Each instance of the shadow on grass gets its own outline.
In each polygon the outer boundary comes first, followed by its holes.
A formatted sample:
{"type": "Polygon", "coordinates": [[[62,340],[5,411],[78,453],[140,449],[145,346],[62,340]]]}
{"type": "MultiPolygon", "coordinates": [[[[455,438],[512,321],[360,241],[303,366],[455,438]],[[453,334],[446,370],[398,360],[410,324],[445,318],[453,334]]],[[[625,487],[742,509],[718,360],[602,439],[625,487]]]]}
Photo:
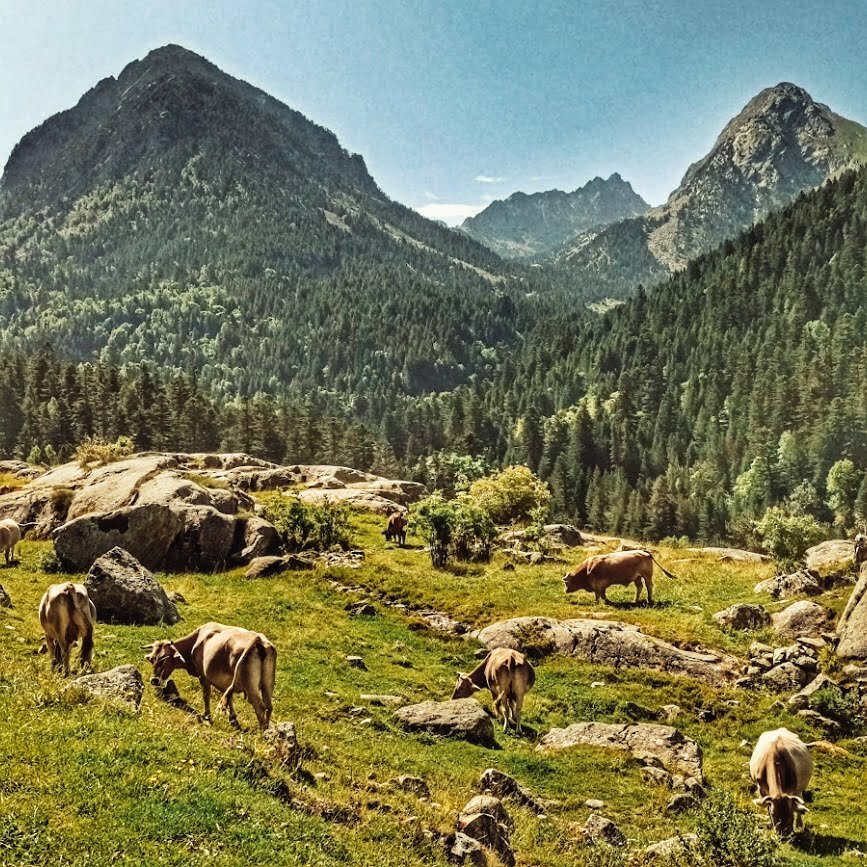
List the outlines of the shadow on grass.
{"type": "Polygon", "coordinates": [[[862,850],[863,841],[855,841],[847,838],[815,831],[808,828],[795,835],[790,842],[792,846],[807,854],[822,856],[839,856],[848,850],[862,850]]]}

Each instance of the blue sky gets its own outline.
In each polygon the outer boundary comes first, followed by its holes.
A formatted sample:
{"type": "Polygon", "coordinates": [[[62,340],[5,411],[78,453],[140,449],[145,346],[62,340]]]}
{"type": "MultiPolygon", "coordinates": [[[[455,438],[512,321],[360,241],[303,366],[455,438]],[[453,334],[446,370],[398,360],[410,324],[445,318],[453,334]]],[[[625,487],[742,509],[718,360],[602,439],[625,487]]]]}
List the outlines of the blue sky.
{"type": "Polygon", "coordinates": [[[867,2],[814,2],[763,0],[716,2],[509,0],[300,2],[200,0],[0,0],[0,163],[21,135],[52,113],[70,106],[100,78],[118,73],[126,63],[169,41],[179,43],[208,57],[226,71],[261,87],[337,133],[346,148],[363,154],[374,177],[389,196],[451,223],[515,190],[574,189],[592,177],[618,171],[653,205],[663,201],[690,163],[705,153],[726,121],[760,89],[783,80],[795,81],[841,114],[867,123],[867,2]]]}

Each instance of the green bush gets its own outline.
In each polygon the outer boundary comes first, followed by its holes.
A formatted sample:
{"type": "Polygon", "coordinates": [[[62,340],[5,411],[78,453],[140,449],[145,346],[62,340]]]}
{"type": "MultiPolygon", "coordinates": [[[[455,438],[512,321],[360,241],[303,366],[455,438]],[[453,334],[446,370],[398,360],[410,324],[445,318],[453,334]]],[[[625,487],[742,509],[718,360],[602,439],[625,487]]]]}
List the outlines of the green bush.
{"type": "Polygon", "coordinates": [[[443,568],[447,563],[453,534],[456,522],[456,507],[454,501],[448,501],[436,490],[432,495],[422,500],[413,507],[412,514],[419,531],[427,539],[432,565],[436,568],[443,568]]]}
{"type": "Polygon", "coordinates": [[[475,481],[469,487],[469,496],[476,504],[487,512],[496,524],[505,524],[529,520],[534,511],[541,508],[546,510],[550,507],[551,495],[547,484],[536,477],[529,468],[521,465],[509,466],[501,471],[475,481]]]}
{"type": "Polygon", "coordinates": [[[460,495],[455,502],[454,513],[454,524],[452,534],[452,546],[455,557],[460,560],[469,561],[486,562],[490,560],[491,550],[496,534],[496,527],[489,514],[465,495],[460,495]]]}
{"type": "Polygon", "coordinates": [[[89,437],[76,448],[75,458],[81,468],[86,469],[93,465],[102,465],[116,461],[133,453],[135,447],[133,439],[127,436],[120,436],[113,444],[101,439],[89,437]]]}
{"type": "Polygon", "coordinates": [[[342,504],[332,502],[326,498],[320,503],[305,503],[294,493],[284,494],[273,492],[263,498],[264,517],[273,524],[285,549],[289,551],[314,550],[328,550],[334,547],[347,548],[351,546],[351,531],[349,510],[342,504]]]}
{"type": "Polygon", "coordinates": [[[755,531],[761,541],[762,547],[777,560],[787,564],[802,560],[807,549],[828,537],[829,529],[810,515],[790,515],[779,507],[772,507],[767,510],[759,521],[755,523],[755,531]]]}
{"type": "Polygon", "coordinates": [[[809,707],[824,716],[841,723],[851,732],[861,724],[859,703],[854,694],[845,692],[837,686],[828,686],[814,692],[809,698],[809,707]]]}

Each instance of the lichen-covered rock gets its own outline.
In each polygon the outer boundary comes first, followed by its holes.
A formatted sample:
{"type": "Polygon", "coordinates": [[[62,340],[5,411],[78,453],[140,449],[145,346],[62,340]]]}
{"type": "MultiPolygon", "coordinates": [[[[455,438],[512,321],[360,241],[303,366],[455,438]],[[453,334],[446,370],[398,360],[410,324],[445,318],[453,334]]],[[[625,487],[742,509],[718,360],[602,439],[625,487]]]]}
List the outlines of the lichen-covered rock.
{"type": "Polygon", "coordinates": [[[687,855],[698,846],[698,838],[696,834],[688,833],[681,835],[675,836],[651,845],[643,849],[642,856],[645,863],[667,862],[671,859],[687,855]]]}
{"type": "Polygon", "coordinates": [[[67,685],[66,690],[67,694],[80,695],[106,700],[121,702],[132,706],[135,710],[139,710],[144,690],[144,682],[141,674],[134,665],[122,665],[108,671],[80,676],[67,685]]]}
{"type": "Polygon", "coordinates": [[[559,620],[543,617],[521,617],[495,623],[481,630],[476,637],[486,648],[507,647],[538,657],[557,654],[576,657],[598,665],[607,665],[617,668],[641,668],[686,675],[715,684],[727,683],[737,676],[738,660],[723,654],[682,650],[662,640],[643,634],[637,626],[619,622],[587,619],[559,620]]]}
{"type": "Polygon", "coordinates": [[[833,627],[834,617],[833,613],[817,603],[807,600],[801,600],[790,605],[786,608],[772,616],[773,626],[776,633],[785,638],[791,639],[814,636],[833,627]]]}
{"type": "Polygon", "coordinates": [[[787,598],[799,595],[817,595],[823,592],[823,586],[819,578],[818,573],[807,570],[800,570],[789,574],[775,576],[759,582],[753,590],[757,593],[768,593],[775,598],[787,598]]]}
{"type": "Polygon", "coordinates": [[[537,751],[558,750],[579,746],[599,747],[620,751],[626,751],[639,758],[650,757],[657,760],[665,767],[679,771],[703,782],[702,751],[698,744],[678,730],[670,726],[643,723],[630,725],[592,722],[579,722],[562,729],[555,728],[543,737],[537,747],[537,751]]]}
{"type": "Polygon", "coordinates": [[[245,520],[243,524],[243,547],[237,558],[243,562],[249,562],[255,558],[269,555],[279,547],[279,536],[275,527],[268,521],[261,517],[254,516],[245,520]]]}
{"type": "Polygon", "coordinates": [[[162,622],[171,625],[179,621],[180,617],[176,607],[151,572],[126,550],[116,546],[94,562],[89,571],[85,583],[88,594],[95,606],[99,621],[127,624],[143,624],[154,625],[162,622]]]}
{"type": "Polygon", "coordinates": [[[826,540],[808,549],[806,553],[806,565],[808,569],[823,574],[831,572],[851,569],[854,565],[855,558],[854,543],[849,539],[826,540]]]}
{"type": "Polygon", "coordinates": [[[714,619],[724,628],[745,631],[751,631],[763,628],[770,625],[771,617],[763,606],[757,604],[739,603],[714,614],[714,619]]]}
{"type": "Polygon", "coordinates": [[[462,739],[482,746],[491,747],[495,746],[493,723],[479,702],[472,698],[440,702],[430,701],[404,707],[397,710],[393,716],[403,728],[409,731],[421,731],[440,736],[462,739]]]}

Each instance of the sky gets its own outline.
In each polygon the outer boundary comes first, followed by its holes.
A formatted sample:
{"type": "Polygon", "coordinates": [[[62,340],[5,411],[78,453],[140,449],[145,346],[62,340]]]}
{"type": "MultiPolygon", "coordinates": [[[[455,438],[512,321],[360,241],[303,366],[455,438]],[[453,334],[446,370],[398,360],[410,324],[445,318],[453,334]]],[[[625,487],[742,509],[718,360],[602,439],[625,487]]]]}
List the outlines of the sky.
{"type": "Polygon", "coordinates": [[[663,202],[691,163],[706,153],[724,124],[758,91],[781,81],[793,81],[843,115],[867,124],[867,1],[675,0],[535,0],[378,0],[294,2],[226,0],[0,0],[0,163],[4,163],[19,137],[50,115],[73,105],[86,90],[156,47],[173,41],[205,56],[222,69],[265,90],[336,133],[346,149],[362,154],[374,178],[387,195],[451,225],[517,190],[576,189],[592,177],[619,172],[651,205],[663,202]]]}

